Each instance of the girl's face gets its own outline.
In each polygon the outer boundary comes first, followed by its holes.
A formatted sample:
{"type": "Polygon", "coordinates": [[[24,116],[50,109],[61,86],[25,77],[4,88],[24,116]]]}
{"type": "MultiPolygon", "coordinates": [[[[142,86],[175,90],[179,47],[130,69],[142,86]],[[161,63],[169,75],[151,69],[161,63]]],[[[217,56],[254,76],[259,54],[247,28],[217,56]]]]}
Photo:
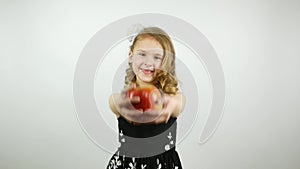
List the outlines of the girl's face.
{"type": "Polygon", "coordinates": [[[133,51],[130,52],[130,56],[129,60],[132,64],[132,68],[136,76],[136,80],[137,84],[142,85],[150,84],[154,78],[155,72],[158,69],[160,69],[163,60],[163,56],[164,52],[162,47],[158,41],[151,37],[146,37],[136,41],[133,51]]]}

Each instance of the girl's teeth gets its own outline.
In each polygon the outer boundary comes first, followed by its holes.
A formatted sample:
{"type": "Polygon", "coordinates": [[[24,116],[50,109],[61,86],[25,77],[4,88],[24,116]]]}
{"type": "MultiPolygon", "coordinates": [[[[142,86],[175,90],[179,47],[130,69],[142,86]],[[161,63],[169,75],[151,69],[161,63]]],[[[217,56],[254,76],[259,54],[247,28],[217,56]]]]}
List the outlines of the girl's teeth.
{"type": "Polygon", "coordinates": [[[140,68],[139,72],[143,72],[145,74],[151,74],[153,72],[151,70],[141,69],[140,68]]]}

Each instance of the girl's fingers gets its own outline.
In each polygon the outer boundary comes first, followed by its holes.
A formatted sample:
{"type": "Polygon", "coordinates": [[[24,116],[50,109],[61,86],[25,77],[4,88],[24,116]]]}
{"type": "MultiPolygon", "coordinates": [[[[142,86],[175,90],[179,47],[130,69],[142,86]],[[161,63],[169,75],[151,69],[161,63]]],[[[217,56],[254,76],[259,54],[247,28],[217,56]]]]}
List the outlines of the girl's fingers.
{"type": "Polygon", "coordinates": [[[143,114],[142,110],[132,110],[124,108],[122,108],[120,112],[121,116],[122,116],[126,119],[132,122],[141,123],[143,123],[144,122],[142,114],[143,114]]]}
{"type": "Polygon", "coordinates": [[[119,107],[128,107],[133,108],[133,104],[136,104],[140,102],[140,98],[137,96],[130,98],[121,98],[121,99],[119,103],[119,107]]]}
{"type": "Polygon", "coordinates": [[[137,88],[136,83],[132,83],[131,86],[131,88],[136,88],[136,86],[137,88]]]}
{"type": "Polygon", "coordinates": [[[166,110],[164,109],[159,111],[148,110],[143,113],[144,116],[147,117],[147,122],[154,123],[154,124],[165,123],[163,122],[167,121],[169,120],[165,118],[169,118],[165,116],[168,114],[166,114],[166,110]]]}
{"type": "Polygon", "coordinates": [[[167,107],[164,107],[159,113],[157,117],[156,115],[156,119],[152,122],[156,123],[154,124],[167,123],[171,115],[170,111],[171,112],[169,109],[171,108],[167,107]]]}
{"type": "Polygon", "coordinates": [[[167,123],[170,117],[170,113],[165,113],[161,115],[154,121],[155,124],[166,123],[167,123]]]}
{"type": "Polygon", "coordinates": [[[162,100],[163,102],[163,106],[166,107],[169,102],[170,99],[169,96],[167,96],[162,100]]]}
{"type": "Polygon", "coordinates": [[[167,113],[166,116],[164,123],[168,123],[168,121],[171,115],[171,113],[167,113]]]}
{"type": "Polygon", "coordinates": [[[145,115],[152,118],[156,118],[163,112],[161,111],[154,111],[150,109],[148,111],[147,109],[144,113],[144,115],[145,115]]]}

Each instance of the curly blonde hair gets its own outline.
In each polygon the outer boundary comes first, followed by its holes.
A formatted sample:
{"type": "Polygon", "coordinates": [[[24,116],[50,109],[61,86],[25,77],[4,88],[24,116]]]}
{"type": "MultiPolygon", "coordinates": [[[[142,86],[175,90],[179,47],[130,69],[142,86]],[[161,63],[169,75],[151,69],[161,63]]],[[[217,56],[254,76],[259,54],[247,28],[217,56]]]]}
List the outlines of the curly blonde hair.
{"type": "MultiPolygon", "coordinates": [[[[130,47],[130,52],[133,52],[136,42],[145,38],[154,38],[163,48],[164,54],[163,59],[160,70],[156,70],[154,80],[153,78],[152,84],[156,86],[157,88],[162,90],[164,93],[169,94],[176,94],[178,90],[178,81],[175,72],[175,52],[173,44],[170,37],[169,36],[166,32],[161,29],[157,27],[146,27],[138,33],[136,37],[135,37],[131,46],[130,47]]],[[[134,72],[133,73],[132,65],[133,64],[129,63],[129,67],[126,70],[125,83],[125,87],[128,87],[134,83],[136,83],[136,76],[134,72]]]]}

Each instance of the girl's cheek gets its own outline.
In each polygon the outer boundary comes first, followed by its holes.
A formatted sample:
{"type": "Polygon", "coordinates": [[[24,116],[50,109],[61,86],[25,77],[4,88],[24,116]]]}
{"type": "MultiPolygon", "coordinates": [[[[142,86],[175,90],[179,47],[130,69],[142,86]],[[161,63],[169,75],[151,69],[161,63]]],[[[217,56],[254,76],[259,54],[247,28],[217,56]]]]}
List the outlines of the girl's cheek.
{"type": "Polygon", "coordinates": [[[134,63],[139,66],[140,65],[142,64],[143,60],[139,58],[135,57],[133,59],[133,63],[134,63]]]}
{"type": "Polygon", "coordinates": [[[143,62],[139,61],[137,63],[136,61],[136,66],[139,67],[140,67],[142,63],[143,62]]]}
{"type": "Polygon", "coordinates": [[[160,69],[161,67],[161,63],[156,63],[155,65],[155,69],[160,69]]]}

